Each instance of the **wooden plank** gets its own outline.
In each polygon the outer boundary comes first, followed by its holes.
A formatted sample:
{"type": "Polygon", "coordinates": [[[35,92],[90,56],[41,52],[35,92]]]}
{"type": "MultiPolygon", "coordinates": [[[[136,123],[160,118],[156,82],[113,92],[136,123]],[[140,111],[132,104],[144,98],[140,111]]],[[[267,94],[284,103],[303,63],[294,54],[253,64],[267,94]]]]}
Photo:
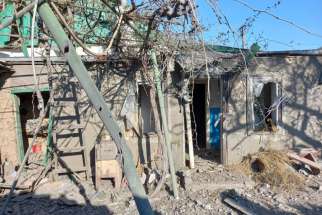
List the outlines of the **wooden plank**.
{"type": "Polygon", "coordinates": [[[186,116],[186,124],[187,128],[186,128],[188,144],[189,160],[190,167],[192,170],[195,166],[194,157],[193,140],[192,135],[191,122],[192,124],[191,120],[190,111],[191,113],[190,106],[191,105],[185,104],[186,116]]]}
{"type": "Polygon", "coordinates": [[[244,206],[240,204],[240,203],[233,199],[228,197],[226,197],[223,201],[227,204],[236,209],[244,214],[249,215],[256,215],[256,214],[244,206]]]}
{"type": "Polygon", "coordinates": [[[299,155],[299,156],[304,157],[309,153],[310,153],[314,156],[316,157],[320,157],[321,155],[321,150],[317,150],[313,148],[304,148],[300,150],[299,155]]]}
{"type": "Polygon", "coordinates": [[[307,165],[312,169],[312,173],[316,175],[320,173],[320,168],[319,164],[316,163],[308,159],[301,157],[296,154],[292,153],[288,152],[290,153],[287,153],[287,156],[291,159],[293,159],[307,165]]]}
{"type": "MultiPolygon", "coordinates": [[[[13,184],[1,183],[0,184],[0,188],[5,189],[11,189],[12,185],[13,184]]],[[[30,189],[30,187],[25,185],[18,185],[14,188],[18,190],[23,190],[30,189]]]]}
{"type": "MultiPolygon", "coordinates": [[[[14,77],[32,76],[33,76],[33,72],[32,67],[31,65],[13,65],[13,70],[16,72],[11,76],[14,77]]],[[[45,64],[41,64],[43,65],[37,65],[35,66],[36,74],[39,75],[47,75],[48,71],[47,72],[47,68],[45,64]]]]}

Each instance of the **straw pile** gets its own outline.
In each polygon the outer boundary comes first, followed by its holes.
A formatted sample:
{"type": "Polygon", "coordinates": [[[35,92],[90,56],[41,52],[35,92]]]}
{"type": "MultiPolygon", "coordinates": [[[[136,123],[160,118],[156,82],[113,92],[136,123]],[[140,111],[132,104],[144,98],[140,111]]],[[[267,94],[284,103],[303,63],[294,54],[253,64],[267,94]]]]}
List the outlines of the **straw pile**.
{"type": "Polygon", "coordinates": [[[252,176],[253,180],[259,183],[265,183],[270,185],[276,188],[276,187],[288,190],[301,187],[304,181],[304,177],[295,170],[292,165],[293,164],[286,155],[285,153],[277,151],[270,150],[261,152],[245,157],[242,162],[238,165],[237,169],[248,175],[252,176]]]}

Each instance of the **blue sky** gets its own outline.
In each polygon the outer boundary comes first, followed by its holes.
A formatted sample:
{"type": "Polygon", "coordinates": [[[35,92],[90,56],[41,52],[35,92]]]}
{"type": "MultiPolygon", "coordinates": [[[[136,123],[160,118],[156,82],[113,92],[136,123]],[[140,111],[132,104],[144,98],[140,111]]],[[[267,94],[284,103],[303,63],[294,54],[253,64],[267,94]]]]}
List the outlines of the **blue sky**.
{"type": "MultiPolygon", "coordinates": [[[[280,0],[280,5],[276,8],[272,8],[270,12],[280,17],[293,22],[313,32],[321,35],[321,37],[317,37],[306,33],[288,24],[275,19],[272,17],[265,14],[259,15],[247,33],[247,45],[250,45],[256,41],[259,41],[263,49],[270,50],[312,49],[322,47],[322,0],[280,0]],[[263,47],[266,43],[267,47],[263,47]]],[[[228,28],[224,24],[222,25],[218,24],[216,17],[206,0],[195,0],[199,7],[198,8],[198,16],[203,24],[207,29],[204,36],[207,41],[216,44],[221,45],[225,42],[217,38],[220,32],[227,32],[228,28]]],[[[219,0],[219,7],[228,20],[234,30],[237,31],[242,24],[245,23],[246,18],[256,14],[253,11],[233,0],[219,0]]],[[[266,7],[274,5],[278,0],[241,0],[258,9],[265,9],[266,7]]],[[[241,46],[241,38],[237,36],[234,40],[232,36],[226,41],[226,45],[235,46],[241,46]]]]}

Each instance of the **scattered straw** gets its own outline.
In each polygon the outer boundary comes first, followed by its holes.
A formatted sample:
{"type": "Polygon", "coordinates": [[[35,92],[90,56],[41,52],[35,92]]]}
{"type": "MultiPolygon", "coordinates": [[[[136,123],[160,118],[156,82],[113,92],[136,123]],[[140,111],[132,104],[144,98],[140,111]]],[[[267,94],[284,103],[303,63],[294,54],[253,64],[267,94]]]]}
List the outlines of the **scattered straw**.
{"type": "Polygon", "coordinates": [[[304,180],[303,176],[298,173],[292,166],[292,163],[286,155],[286,153],[271,150],[261,152],[245,157],[242,162],[233,168],[234,169],[241,171],[245,174],[252,176],[253,180],[259,183],[265,183],[270,185],[276,188],[276,187],[288,190],[292,190],[296,188],[300,188],[303,184],[304,180]]]}

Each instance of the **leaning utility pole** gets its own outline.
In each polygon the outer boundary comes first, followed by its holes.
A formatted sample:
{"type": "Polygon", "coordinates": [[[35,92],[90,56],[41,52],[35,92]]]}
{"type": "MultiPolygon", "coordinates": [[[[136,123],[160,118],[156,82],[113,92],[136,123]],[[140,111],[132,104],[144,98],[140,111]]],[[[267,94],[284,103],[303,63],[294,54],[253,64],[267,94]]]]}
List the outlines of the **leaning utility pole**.
{"type": "Polygon", "coordinates": [[[139,178],[137,174],[132,154],[126,143],[123,135],[118,125],[114,120],[110,111],[103,97],[91,79],[86,68],[80,58],[77,54],[75,49],[50,7],[47,3],[44,3],[39,6],[38,12],[62,53],[64,53],[67,61],[75,75],[78,79],[80,83],[94,107],[102,121],[122,155],[124,173],[127,179],[131,191],[137,206],[138,211],[142,214],[153,214],[153,212],[147,196],[139,178]]]}
{"type": "MultiPolygon", "coordinates": [[[[140,214],[145,215],[153,214],[153,211],[140,179],[137,174],[132,154],[126,143],[120,128],[113,118],[111,113],[101,94],[93,82],[87,70],[79,56],[77,54],[75,48],[64,31],[62,27],[48,4],[46,2],[39,5],[38,12],[59,48],[64,55],[73,72],[78,79],[80,83],[94,107],[113,140],[117,146],[118,150],[122,155],[123,162],[122,164],[124,173],[140,214]]],[[[30,5],[35,5],[32,3],[24,9],[16,14],[18,18],[33,8],[30,5]]],[[[12,20],[6,21],[2,26],[0,23],[0,29],[11,24],[15,18],[10,19],[12,20]]]]}
{"type": "Polygon", "coordinates": [[[246,26],[244,25],[242,25],[239,29],[241,35],[242,41],[242,48],[245,49],[246,49],[246,26]]]}

